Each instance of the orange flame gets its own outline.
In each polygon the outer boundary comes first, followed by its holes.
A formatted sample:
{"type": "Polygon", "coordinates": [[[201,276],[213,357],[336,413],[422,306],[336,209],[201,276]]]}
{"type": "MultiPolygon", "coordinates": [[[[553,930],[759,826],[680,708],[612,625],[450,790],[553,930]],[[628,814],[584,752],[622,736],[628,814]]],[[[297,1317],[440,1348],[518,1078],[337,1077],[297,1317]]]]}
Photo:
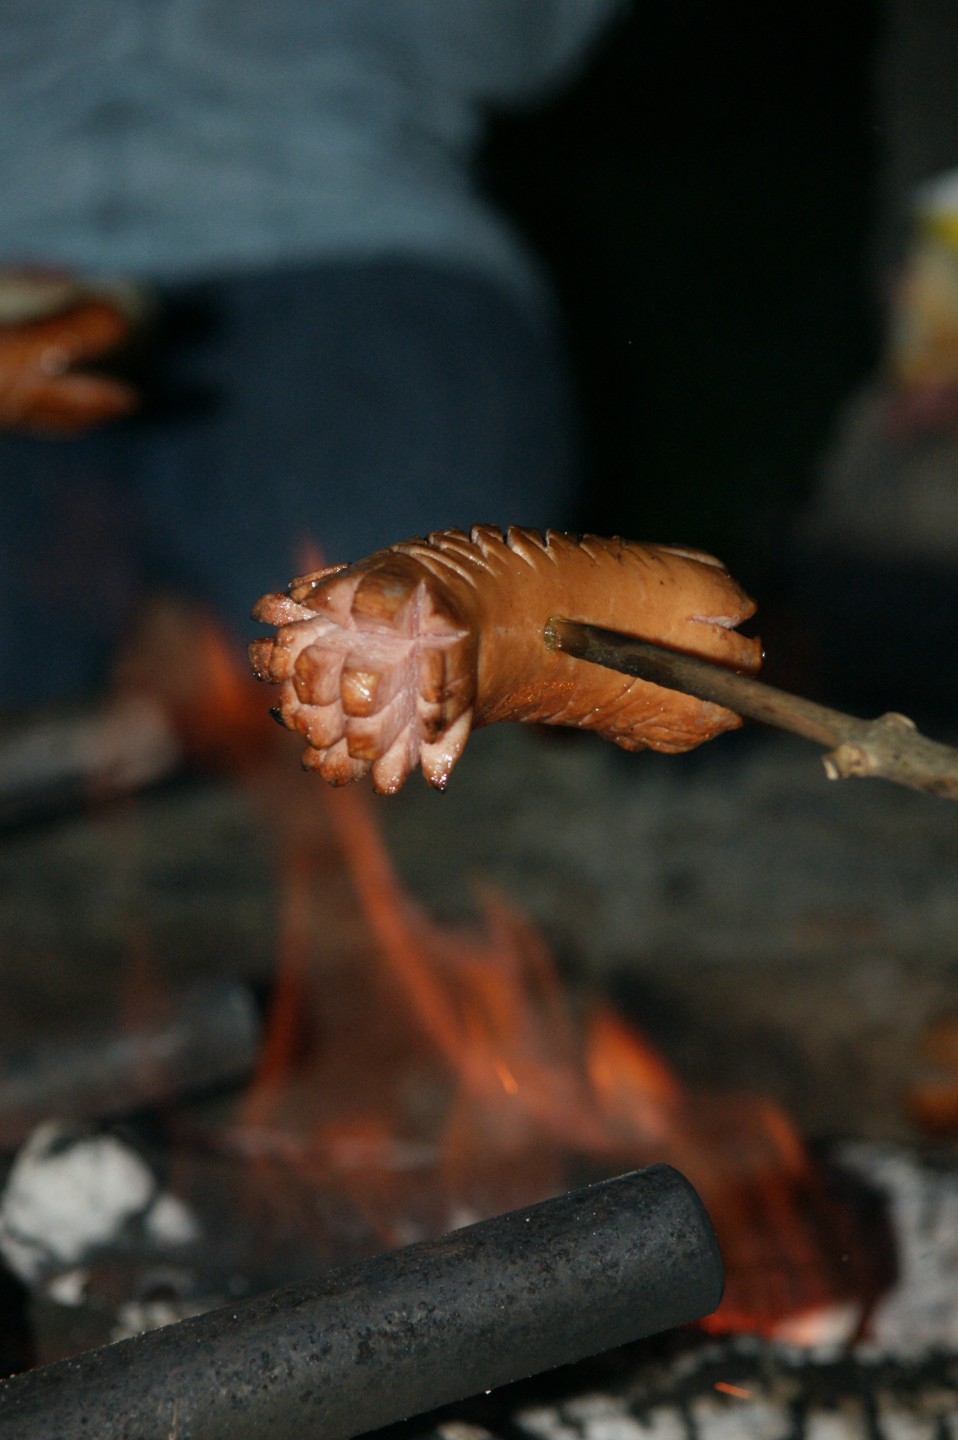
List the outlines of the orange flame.
{"type": "Polygon", "coordinates": [[[163,712],[175,732],[187,760],[221,769],[244,770],[261,754],[271,738],[265,723],[262,695],[246,661],[242,646],[206,611],[186,601],[168,596],[153,599],[140,615],[114,667],[113,688],[120,695],[133,693],[145,696],[163,712]]]}
{"type": "Polygon", "coordinates": [[[325,1192],[347,1193],[382,1241],[393,1243],[537,1199],[578,1181],[661,1160],[674,1164],[696,1184],[716,1227],[727,1265],[726,1299],[709,1326],[801,1336],[800,1325],[857,1299],[865,1284],[848,1222],[785,1113],[771,1101],[750,1096],[701,1094],[685,1088],[655,1049],[620,1017],[601,1007],[578,1022],[540,936],[499,897],[482,893],[482,927],[439,926],[402,890],[361,790],[311,791],[304,809],[302,791],[272,773],[268,788],[271,814],[289,827],[286,961],[264,1061],[241,1120],[256,1144],[309,1169],[325,1192]],[[306,1064],[297,1065],[290,1038],[300,1032],[306,1010],[319,1037],[306,1064]],[[348,890],[360,899],[360,921],[345,899],[348,890]]]}
{"type": "MultiPolygon", "coordinates": [[[[230,1140],[258,1163],[251,1168],[269,1202],[284,1188],[281,1167],[296,1166],[322,1195],[346,1201],[380,1243],[395,1244],[540,1198],[587,1179],[649,1162],[670,1161],[697,1186],[719,1235],[727,1268],[726,1299],[708,1325],[812,1339],[822,1335],[817,1316],[866,1305],[873,1280],[849,1215],[831,1194],[788,1117],[771,1101],[753,1096],[704,1094],[687,1089],[643,1035],[603,1006],[580,1018],[574,1011],[540,935],[497,895],[480,891],[481,925],[445,927],[432,922],[401,888],[361,790],[306,789],[285,755],[268,758],[264,703],[241,658],[212,620],[172,600],[153,606],[116,673],[117,689],[145,693],[170,717],[188,757],[242,768],[251,792],[278,829],[284,897],[279,978],[259,1070],[241,1107],[230,1140]]],[[[157,1002],[145,970],[130,997],[139,1013],[157,1002]]],[[[319,553],[303,555],[304,569],[322,564],[319,553]]]]}

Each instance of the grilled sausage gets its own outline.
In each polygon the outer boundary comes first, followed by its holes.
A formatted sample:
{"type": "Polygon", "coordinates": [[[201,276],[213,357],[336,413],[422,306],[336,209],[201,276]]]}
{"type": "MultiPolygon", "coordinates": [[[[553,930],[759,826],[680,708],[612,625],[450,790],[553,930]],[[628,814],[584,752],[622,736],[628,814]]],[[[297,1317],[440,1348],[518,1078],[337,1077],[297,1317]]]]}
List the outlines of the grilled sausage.
{"type": "Polygon", "coordinates": [[[139,406],[136,392],[126,381],[83,367],[95,365],[130,340],[131,318],[112,302],[95,298],[82,301],[61,312],[15,323],[0,323],[0,428],[44,435],[72,435],[129,414],[139,406]]]}
{"type": "Polygon", "coordinates": [[[617,630],[747,671],[759,668],[760,642],[737,634],[734,627],[753,613],[754,605],[716,559],[693,550],[514,527],[477,526],[469,533],[452,529],[387,547],[353,564],[328,567],[292,581],[287,593],[264,595],[253,611],[254,618],[278,627],[276,636],[253,641],[249,654],[256,676],[279,686],[277,717],[309,742],[303,762],[337,785],[371,772],[376,790],[394,794],[418,763],[430,785],[443,788],[472,728],[504,719],[587,727],[627,749],[686,750],[741,722],[728,710],[546,649],[542,631],[553,614],[617,630]]]}

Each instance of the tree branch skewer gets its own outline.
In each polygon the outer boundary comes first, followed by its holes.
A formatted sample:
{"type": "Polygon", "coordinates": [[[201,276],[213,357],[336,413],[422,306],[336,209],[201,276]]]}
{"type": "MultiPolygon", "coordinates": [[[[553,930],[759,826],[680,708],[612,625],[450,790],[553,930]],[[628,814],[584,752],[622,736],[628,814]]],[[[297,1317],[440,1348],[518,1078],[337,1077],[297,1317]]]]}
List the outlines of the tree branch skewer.
{"type": "Polygon", "coordinates": [[[909,717],[891,711],[873,720],[864,720],[771,686],[708,661],[612,631],[553,616],[543,634],[548,648],[723,706],[743,716],[799,735],[829,748],[822,761],[829,779],[873,776],[948,799],[958,800],[958,749],[924,737],[909,717]]]}

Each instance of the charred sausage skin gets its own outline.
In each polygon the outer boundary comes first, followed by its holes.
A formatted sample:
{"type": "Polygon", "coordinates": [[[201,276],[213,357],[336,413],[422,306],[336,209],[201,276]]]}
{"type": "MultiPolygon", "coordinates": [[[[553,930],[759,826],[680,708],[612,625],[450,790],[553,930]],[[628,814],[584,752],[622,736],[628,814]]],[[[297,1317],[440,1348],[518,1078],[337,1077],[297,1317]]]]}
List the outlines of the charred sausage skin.
{"type": "Polygon", "coordinates": [[[760,666],[760,642],[734,630],[755,606],[715,558],[678,547],[510,527],[506,533],[484,524],[470,531],[447,530],[387,547],[353,564],[327,567],[292,581],[287,593],[263,596],[253,617],[278,628],[275,635],[252,642],[249,658],[258,677],[279,686],[278,718],[308,741],[304,763],[337,785],[371,772],[376,790],[394,794],[418,764],[430,784],[443,789],[472,728],[505,719],[590,728],[628,750],[684,751],[740,723],[739,717],[720,707],[547,650],[543,630],[553,614],[617,630],[750,672],[760,666]]]}

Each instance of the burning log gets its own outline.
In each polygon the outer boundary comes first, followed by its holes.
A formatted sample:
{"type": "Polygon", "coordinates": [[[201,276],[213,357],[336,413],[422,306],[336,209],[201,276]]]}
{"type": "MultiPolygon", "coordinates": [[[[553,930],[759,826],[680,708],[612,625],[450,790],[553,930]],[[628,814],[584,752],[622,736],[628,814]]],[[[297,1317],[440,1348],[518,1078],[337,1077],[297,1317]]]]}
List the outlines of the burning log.
{"type": "Polygon", "coordinates": [[[107,1433],[151,1440],[190,1435],[209,1440],[263,1440],[281,1436],[340,1440],[696,1319],[716,1308],[722,1291],[722,1265],[709,1219],[689,1181],[668,1166],[653,1166],[302,1283],[0,1382],[0,1440],[84,1440],[107,1433]]]}
{"type": "Polygon", "coordinates": [[[0,736],[0,828],[4,829],[57,816],[96,802],[131,794],[170,778],[182,765],[182,747],[165,713],[146,696],[130,695],[94,709],[31,718],[27,723],[8,727],[0,736]]]}
{"type": "Polygon", "coordinates": [[[892,711],[870,722],[830,708],[693,656],[590,625],[553,616],[544,633],[547,648],[723,706],[742,715],[831,747],[822,760],[829,779],[873,776],[948,799],[958,799],[958,750],[922,736],[910,718],[892,711]]]}
{"type": "Polygon", "coordinates": [[[51,819],[97,803],[132,795],[170,779],[186,767],[233,771],[246,769],[269,745],[253,680],[236,660],[230,639],[207,613],[190,604],[165,597],[153,599],[144,609],[116,663],[111,691],[94,706],[23,716],[0,729],[0,830],[51,819]],[[182,635],[190,635],[190,646],[184,651],[182,635]]]}
{"type": "Polygon", "coordinates": [[[260,1019],[250,990],[236,982],[197,984],[174,1000],[162,1017],[108,1032],[96,1031],[67,1041],[49,1042],[18,1054],[0,1054],[0,1148],[13,1149],[23,1142],[40,1122],[51,1118],[104,1119],[163,1102],[219,1084],[244,1079],[253,1070],[259,1047],[260,1019]]]}

